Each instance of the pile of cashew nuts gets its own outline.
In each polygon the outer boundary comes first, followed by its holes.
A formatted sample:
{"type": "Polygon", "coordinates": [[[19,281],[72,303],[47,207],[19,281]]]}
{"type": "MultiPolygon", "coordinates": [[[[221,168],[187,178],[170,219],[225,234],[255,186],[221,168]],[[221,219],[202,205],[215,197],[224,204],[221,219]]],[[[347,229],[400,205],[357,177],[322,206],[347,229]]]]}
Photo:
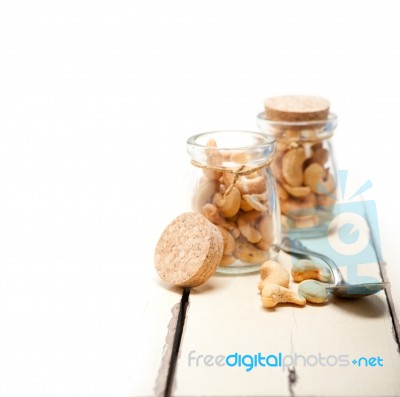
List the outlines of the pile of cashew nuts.
{"type": "Polygon", "coordinates": [[[323,145],[322,141],[306,142],[287,140],[278,141],[277,150],[272,166],[272,170],[277,182],[281,208],[283,226],[294,221],[296,228],[313,227],[324,221],[329,216],[335,203],[335,181],[327,165],[329,158],[329,152],[323,145]]]}
{"type": "MultiPolygon", "coordinates": [[[[269,259],[269,250],[274,242],[274,231],[271,210],[269,205],[266,179],[262,169],[255,171],[248,175],[240,175],[234,184],[234,173],[227,171],[217,171],[207,168],[203,170],[204,175],[193,197],[192,206],[194,210],[202,213],[205,217],[219,228],[224,240],[224,251],[220,267],[229,266],[239,260],[245,263],[254,264],[261,263],[269,259]]],[[[216,150],[208,150],[207,155],[207,165],[219,165],[226,161],[245,164],[247,154],[243,152],[226,154],[216,150]]],[[[207,144],[208,147],[215,149],[217,144],[211,139],[207,144]]]]}
{"type": "Polygon", "coordinates": [[[293,303],[300,306],[304,306],[308,300],[308,302],[321,304],[327,302],[328,294],[326,289],[330,280],[330,274],[328,270],[320,265],[309,260],[299,260],[292,265],[291,274],[294,281],[300,283],[298,287],[298,292],[289,289],[290,277],[288,270],[277,261],[269,260],[261,265],[260,270],[261,280],[257,286],[261,294],[261,300],[264,307],[269,308],[273,308],[279,303],[293,303]]]}

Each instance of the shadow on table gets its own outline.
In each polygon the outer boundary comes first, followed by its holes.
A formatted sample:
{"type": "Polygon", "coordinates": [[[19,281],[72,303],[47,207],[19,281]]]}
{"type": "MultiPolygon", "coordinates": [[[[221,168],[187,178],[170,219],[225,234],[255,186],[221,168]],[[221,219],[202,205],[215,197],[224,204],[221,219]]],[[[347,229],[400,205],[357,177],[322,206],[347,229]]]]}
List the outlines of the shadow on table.
{"type": "Polygon", "coordinates": [[[154,278],[155,282],[159,287],[164,289],[165,290],[172,292],[179,296],[182,296],[183,291],[183,287],[181,287],[169,285],[161,280],[157,278],[154,278]]]}
{"type": "Polygon", "coordinates": [[[339,309],[360,317],[374,318],[383,317],[387,310],[387,306],[386,301],[383,296],[375,295],[371,295],[366,297],[357,299],[347,299],[332,297],[331,303],[335,305],[335,307],[339,309]]]}
{"type": "MultiPolygon", "coordinates": [[[[201,293],[205,293],[213,291],[218,289],[222,289],[224,287],[215,282],[211,279],[206,282],[206,283],[199,286],[190,288],[190,294],[195,295],[201,293]]],[[[182,287],[169,285],[161,280],[157,279],[155,279],[155,281],[159,287],[160,287],[177,295],[177,296],[181,296],[183,292],[184,288],[182,287]]]]}
{"type": "Polygon", "coordinates": [[[256,284],[258,283],[258,273],[254,272],[253,273],[243,274],[231,274],[215,273],[206,283],[194,288],[191,288],[191,293],[193,294],[202,293],[213,292],[217,290],[223,291],[227,289],[232,288],[232,284],[239,283],[246,277],[250,278],[254,278],[255,275],[257,275],[257,279],[256,284]]]}

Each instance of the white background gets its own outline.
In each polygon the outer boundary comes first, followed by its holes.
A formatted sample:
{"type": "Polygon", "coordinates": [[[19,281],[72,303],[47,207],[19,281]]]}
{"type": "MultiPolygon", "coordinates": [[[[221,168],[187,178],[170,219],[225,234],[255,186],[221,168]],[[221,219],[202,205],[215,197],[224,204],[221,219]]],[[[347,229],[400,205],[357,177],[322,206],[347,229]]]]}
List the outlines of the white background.
{"type": "Polygon", "coordinates": [[[152,265],[152,251],[162,227],[185,209],[186,137],[199,132],[216,129],[256,129],[255,115],[262,110],[265,97],[282,94],[313,94],[328,98],[340,122],[334,141],[339,165],[360,181],[370,178],[375,186],[369,196],[377,201],[384,251],[390,275],[400,281],[398,266],[399,171],[400,5],[395,1],[231,1],[121,1],[117,0],[21,1],[0,1],[0,396],[90,395],[121,396],[133,392],[135,379],[130,363],[143,357],[151,343],[152,332],[139,331],[141,305],[150,296],[149,285],[155,277],[152,265]]]}

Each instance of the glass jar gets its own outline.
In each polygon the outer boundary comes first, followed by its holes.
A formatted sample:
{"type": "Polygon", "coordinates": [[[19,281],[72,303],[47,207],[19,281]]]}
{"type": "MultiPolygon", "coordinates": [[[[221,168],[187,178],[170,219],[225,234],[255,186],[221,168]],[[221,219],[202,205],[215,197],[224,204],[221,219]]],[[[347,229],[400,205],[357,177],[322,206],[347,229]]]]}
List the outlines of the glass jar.
{"type": "Polygon", "coordinates": [[[261,263],[277,256],[280,239],[280,217],[279,202],[270,166],[275,150],[275,139],[262,133],[243,131],[218,131],[202,133],[187,139],[187,150],[191,158],[191,169],[190,190],[192,209],[201,213],[219,228],[224,239],[224,255],[217,271],[221,273],[236,274],[258,271],[261,263]]]}
{"type": "Polygon", "coordinates": [[[327,117],[323,120],[289,121],[270,120],[263,111],[258,116],[258,126],[262,132],[273,135],[277,142],[277,148],[271,168],[276,181],[280,203],[282,232],[295,238],[309,238],[327,235],[330,222],[333,218],[336,198],[337,172],[333,156],[331,138],[337,126],[337,116],[332,113],[327,113],[327,117]]]}

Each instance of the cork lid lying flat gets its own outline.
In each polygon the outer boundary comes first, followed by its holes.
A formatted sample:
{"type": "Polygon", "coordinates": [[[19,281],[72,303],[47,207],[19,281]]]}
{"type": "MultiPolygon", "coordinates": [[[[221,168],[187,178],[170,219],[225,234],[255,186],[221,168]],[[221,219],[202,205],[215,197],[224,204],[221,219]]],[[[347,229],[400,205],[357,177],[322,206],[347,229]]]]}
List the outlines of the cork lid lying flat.
{"type": "Polygon", "coordinates": [[[187,287],[194,287],[202,284],[209,279],[214,272],[221,261],[223,253],[223,238],[218,228],[199,213],[191,213],[193,212],[180,215],[171,222],[164,231],[161,236],[156,247],[155,254],[155,267],[161,279],[170,284],[187,287]]]}
{"type": "Polygon", "coordinates": [[[265,112],[267,119],[277,121],[298,122],[324,120],[328,118],[330,104],[326,99],[313,96],[291,96],[277,96],[266,99],[264,103],[265,107],[265,112]]]}

